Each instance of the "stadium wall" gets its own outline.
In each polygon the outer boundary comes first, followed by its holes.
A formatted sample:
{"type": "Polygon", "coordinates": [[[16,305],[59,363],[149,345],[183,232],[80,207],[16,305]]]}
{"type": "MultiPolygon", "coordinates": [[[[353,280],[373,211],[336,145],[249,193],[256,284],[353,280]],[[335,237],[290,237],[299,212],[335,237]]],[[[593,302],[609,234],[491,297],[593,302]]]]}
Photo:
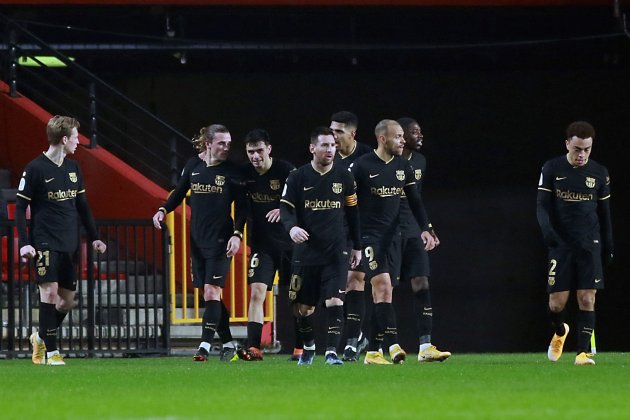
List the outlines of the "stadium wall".
{"type": "MultiPolygon", "coordinates": [[[[84,136],[80,136],[81,147],[71,158],[77,160],[80,164],[86,180],[86,192],[95,218],[108,219],[146,219],[151,217],[167,196],[167,191],[158,186],[136,170],[102,148],[88,149],[89,140],[84,136]]],[[[8,86],[0,80],[0,166],[12,170],[11,184],[17,188],[22,169],[38,153],[47,150],[46,133],[46,125],[51,115],[26,97],[10,98],[8,86]]],[[[85,132],[85,126],[81,131],[85,132]]]]}

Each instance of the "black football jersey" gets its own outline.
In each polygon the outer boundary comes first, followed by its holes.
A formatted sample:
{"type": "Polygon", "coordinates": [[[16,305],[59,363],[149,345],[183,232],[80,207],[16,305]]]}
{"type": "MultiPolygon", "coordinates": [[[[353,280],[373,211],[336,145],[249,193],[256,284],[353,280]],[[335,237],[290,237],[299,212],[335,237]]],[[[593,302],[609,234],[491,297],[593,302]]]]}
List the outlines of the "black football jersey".
{"type": "Polygon", "coordinates": [[[339,151],[335,154],[334,163],[343,166],[347,169],[350,169],[353,163],[361,156],[365,154],[369,153],[373,151],[373,149],[367,145],[363,143],[357,142],[355,148],[352,153],[346,156],[342,156],[339,151]]]}
{"type": "Polygon", "coordinates": [[[600,227],[597,209],[599,201],[610,199],[610,179],[607,168],[591,159],[582,167],[573,167],[568,161],[566,155],[547,161],[543,166],[539,182],[538,190],[553,195],[552,203],[549,216],[551,224],[564,242],[574,242],[586,238],[596,239],[600,237],[600,227]]]}
{"type": "Polygon", "coordinates": [[[359,158],[353,165],[352,172],[356,180],[362,238],[368,238],[388,240],[399,232],[399,215],[401,196],[405,187],[415,185],[416,181],[412,167],[407,160],[399,156],[394,156],[387,162],[383,161],[376,153],[372,152],[359,158]]]}
{"type": "Polygon", "coordinates": [[[78,196],[85,193],[83,177],[77,162],[69,159],[64,159],[61,165],[57,165],[43,153],[38,157],[27,164],[18,187],[18,196],[28,201],[31,209],[30,244],[37,249],[48,249],[63,252],[74,252],[78,246],[78,228],[79,216],[76,205],[76,200],[78,196]]]}
{"type": "Polygon", "coordinates": [[[288,174],[296,168],[289,162],[273,158],[271,167],[264,174],[259,174],[251,164],[246,165],[245,172],[246,189],[250,211],[250,215],[248,227],[248,235],[252,247],[257,250],[291,249],[292,241],[281,223],[269,223],[266,216],[269,211],[279,208],[280,201],[288,174]]]}
{"type": "Polygon", "coordinates": [[[344,206],[357,206],[354,178],[351,173],[343,166],[334,164],[330,170],[324,174],[319,173],[309,163],[290,173],[287,180],[281,202],[285,206],[290,206],[295,211],[297,226],[307,231],[309,235],[309,239],[303,243],[295,245],[293,253],[294,263],[304,265],[319,265],[326,264],[331,261],[338,261],[347,259],[346,243],[344,228],[344,206]]]}
{"type": "MultiPolygon", "coordinates": [[[[403,191],[400,207],[400,225],[403,236],[407,238],[420,236],[421,230],[410,208],[405,195],[403,191]]],[[[423,186],[422,185],[426,172],[426,158],[418,152],[413,151],[407,160],[408,160],[414,172],[414,177],[416,181],[416,186],[420,194],[423,186]]]]}
{"type": "MultiPolygon", "coordinates": [[[[235,228],[231,213],[231,203],[235,202],[235,214],[244,214],[245,199],[243,183],[243,174],[241,169],[231,161],[224,161],[214,165],[208,166],[205,161],[196,156],[186,163],[177,186],[167,200],[163,207],[169,212],[173,211],[185,197],[188,190],[190,190],[190,196],[187,202],[191,208],[191,222],[190,226],[191,238],[199,248],[212,248],[218,245],[224,246],[232,235],[235,228]]],[[[240,230],[242,226],[235,227],[240,230]]]]}

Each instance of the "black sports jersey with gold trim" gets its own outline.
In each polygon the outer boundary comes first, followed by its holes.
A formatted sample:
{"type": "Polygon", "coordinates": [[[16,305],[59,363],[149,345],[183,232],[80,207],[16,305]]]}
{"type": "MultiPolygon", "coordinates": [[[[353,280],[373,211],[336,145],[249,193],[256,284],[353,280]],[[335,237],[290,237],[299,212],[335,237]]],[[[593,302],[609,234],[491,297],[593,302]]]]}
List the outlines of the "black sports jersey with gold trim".
{"type": "Polygon", "coordinates": [[[308,232],[310,238],[303,243],[294,245],[293,258],[294,263],[302,265],[320,265],[347,259],[346,243],[344,229],[344,206],[357,206],[354,178],[344,166],[333,164],[330,170],[324,174],[319,173],[309,163],[290,173],[287,180],[281,202],[281,217],[286,230],[290,231],[293,226],[298,226],[308,232]],[[294,213],[294,220],[290,219],[294,213]]]}
{"type": "MultiPolygon", "coordinates": [[[[405,238],[419,237],[422,231],[415,219],[407,200],[403,191],[400,207],[400,225],[402,233],[405,238]]],[[[419,193],[421,193],[423,181],[426,173],[426,160],[425,156],[418,152],[412,151],[411,154],[407,160],[408,160],[414,172],[414,177],[416,181],[416,186],[419,193]]]]}
{"type": "Polygon", "coordinates": [[[184,199],[188,190],[190,190],[190,197],[188,203],[191,207],[191,223],[190,227],[191,239],[199,248],[212,248],[216,246],[225,244],[232,235],[235,229],[242,232],[246,213],[242,170],[237,165],[230,161],[224,161],[214,165],[208,166],[205,161],[196,156],[186,163],[177,186],[167,200],[163,207],[169,212],[173,211],[184,199]],[[231,202],[235,203],[235,224],[231,216],[231,202]]]}
{"type": "Polygon", "coordinates": [[[394,156],[387,162],[383,161],[376,153],[372,153],[361,156],[353,165],[352,172],[356,180],[362,238],[382,238],[386,240],[399,232],[399,219],[401,196],[406,186],[415,186],[416,181],[413,170],[407,160],[399,156],[394,156]]]}
{"type": "MultiPolygon", "coordinates": [[[[31,208],[31,219],[30,240],[20,244],[22,246],[29,242],[35,249],[48,249],[63,252],[74,252],[78,246],[78,229],[79,215],[76,203],[77,198],[85,192],[82,173],[77,162],[70,159],[64,159],[61,165],[54,163],[43,152],[40,156],[28,163],[22,175],[18,188],[17,196],[28,201],[31,208]]],[[[20,236],[25,240],[26,235],[24,231],[20,236]]]]}
{"type": "Polygon", "coordinates": [[[250,163],[245,167],[245,178],[247,194],[251,216],[251,222],[248,226],[248,231],[252,247],[257,250],[265,250],[290,249],[293,243],[281,222],[273,223],[268,222],[266,215],[272,210],[279,208],[280,201],[287,177],[295,168],[290,162],[273,158],[271,167],[264,174],[259,174],[250,163]]]}
{"type": "Polygon", "coordinates": [[[355,148],[352,153],[346,156],[341,155],[337,149],[334,159],[334,163],[343,166],[347,169],[350,169],[354,162],[361,156],[368,153],[372,152],[373,150],[372,148],[365,144],[357,141],[355,148]]]}
{"type": "MultiPolygon", "coordinates": [[[[568,162],[566,155],[547,161],[543,166],[538,188],[539,192],[551,195],[551,205],[549,211],[549,220],[552,227],[564,242],[573,243],[581,241],[585,238],[590,239],[598,239],[600,235],[600,222],[598,214],[598,204],[610,199],[610,179],[607,168],[591,159],[584,166],[574,167],[568,162]]],[[[605,236],[609,236],[607,232],[603,232],[605,236]]]]}

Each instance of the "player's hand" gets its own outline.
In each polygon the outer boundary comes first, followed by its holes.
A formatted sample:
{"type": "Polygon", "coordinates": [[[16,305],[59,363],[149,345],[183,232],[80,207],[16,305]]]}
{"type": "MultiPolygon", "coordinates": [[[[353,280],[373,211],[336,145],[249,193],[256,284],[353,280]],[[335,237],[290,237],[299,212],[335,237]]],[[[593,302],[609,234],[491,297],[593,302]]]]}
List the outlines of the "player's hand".
{"type": "Polygon", "coordinates": [[[229,240],[227,244],[226,253],[227,257],[233,257],[238,251],[240,247],[241,240],[238,236],[234,235],[229,239],[229,240]]]}
{"type": "Polygon", "coordinates": [[[435,247],[439,246],[441,242],[440,241],[434,229],[432,227],[429,231],[429,232],[433,238],[435,242],[435,247]]]}
{"type": "Polygon", "coordinates": [[[30,245],[26,245],[20,248],[20,257],[21,255],[23,261],[34,258],[36,255],[36,250],[30,245]]]}
{"type": "Polygon", "coordinates": [[[154,214],[154,215],[152,219],[153,221],[154,227],[157,229],[161,229],[161,223],[164,219],[165,215],[163,211],[159,210],[154,214]]]}
{"type": "Polygon", "coordinates": [[[295,226],[290,230],[289,234],[294,243],[300,244],[308,240],[309,236],[309,234],[303,229],[297,226],[295,226]]]}
{"type": "Polygon", "coordinates": [[[266,218],[269,223],[276,223],[280,221],[280,209],[273,209],[266,214],[266,218]]]}
{"type": "Polygon", "coordinates": [[[100,240],[96,240],[92,242],[92,246],[95,251],[100,254],[106,253],[105,252],[107,248],[106,244],[100,240]]]}
{"type": "Polygon", "coordinates": [[[362,256],[362,250],[356,250],[352,249],[351,251],[350,264],[350,268],[353,269],[357,268],[360,263],[362,256]]]}
{"type": "Polygon", "coordinates": [[[423,231],[421,234],[421,240],[422,238],[424,245],[425,243],[425,248],[423,248],[427,251],[434,249],[436,245],[435,240],[431,234],[427,231],[423,231]]]}

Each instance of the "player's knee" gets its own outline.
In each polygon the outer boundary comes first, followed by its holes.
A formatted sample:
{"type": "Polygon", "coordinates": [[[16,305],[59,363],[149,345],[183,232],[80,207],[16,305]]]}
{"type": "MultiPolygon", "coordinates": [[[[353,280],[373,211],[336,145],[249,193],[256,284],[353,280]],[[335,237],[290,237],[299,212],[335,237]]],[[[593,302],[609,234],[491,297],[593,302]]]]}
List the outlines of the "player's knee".
{"type": "Polygon", "coordinates": [[[301,304],[298,304],[297,309],[298,315],[301,316],[305,317],[309,316],[313,314],[315,308],[314,307],[301,304]]]}
{"type": "Polygon", "coordinates": [[[578,293],[577,300],[578,298],[578,305],[580,310],[593,311],[595,306],[595,293],[591,292],[586,292],[582,293],[578,293]]]}
{"type": "Polygon", "coordinates": [[[58,304],[57,302],[56,309],[60,312],[67,313],[79,305],[73,300],[68,300],[61,298],[63,299],[59,299],[58,304]]]}
{"type": "Polygon", "coordinates": [[[417,292],[421,290],[428,290],[429,288],[429,282],[428,277],[424,276],[420,276],[422,277],[414,277],[410,279],[411,286],[413,291],[417,292]]]}
{"type": "Polygon", "coordinates": [[[59,299],[57,283],[47,283],[46,286],[40,286],[40,300],[45,303],[56,303],[59,299]]]}
{"type": "Polygon", "coordinates": [[[325,303],[326,307],[342,306],[343,305],[343,301],[340,299],[336,297],[335,297],[328,299],[325,303]]]}
{"type": "Polygon", "coordinates": [[[216,286],[211,285],[207,285],[204,289],[204,299],[205,301],[216,300],[220,300],[221,294],[221,288],[216,286]]]}
{"type": "Polygon", "coordinates": [[[251,289],[250,304],[258,305],[264,303],[266,295],[266,289],[252,287],[251,289]]]}
{"type": "Polygon", "coordinates": [[[364,291],[365,287],[365,282],[363,278],[362,279],[358,272],[350,272],[347,279],[347,283],[346,290],[349,291],[364,291]]]}

